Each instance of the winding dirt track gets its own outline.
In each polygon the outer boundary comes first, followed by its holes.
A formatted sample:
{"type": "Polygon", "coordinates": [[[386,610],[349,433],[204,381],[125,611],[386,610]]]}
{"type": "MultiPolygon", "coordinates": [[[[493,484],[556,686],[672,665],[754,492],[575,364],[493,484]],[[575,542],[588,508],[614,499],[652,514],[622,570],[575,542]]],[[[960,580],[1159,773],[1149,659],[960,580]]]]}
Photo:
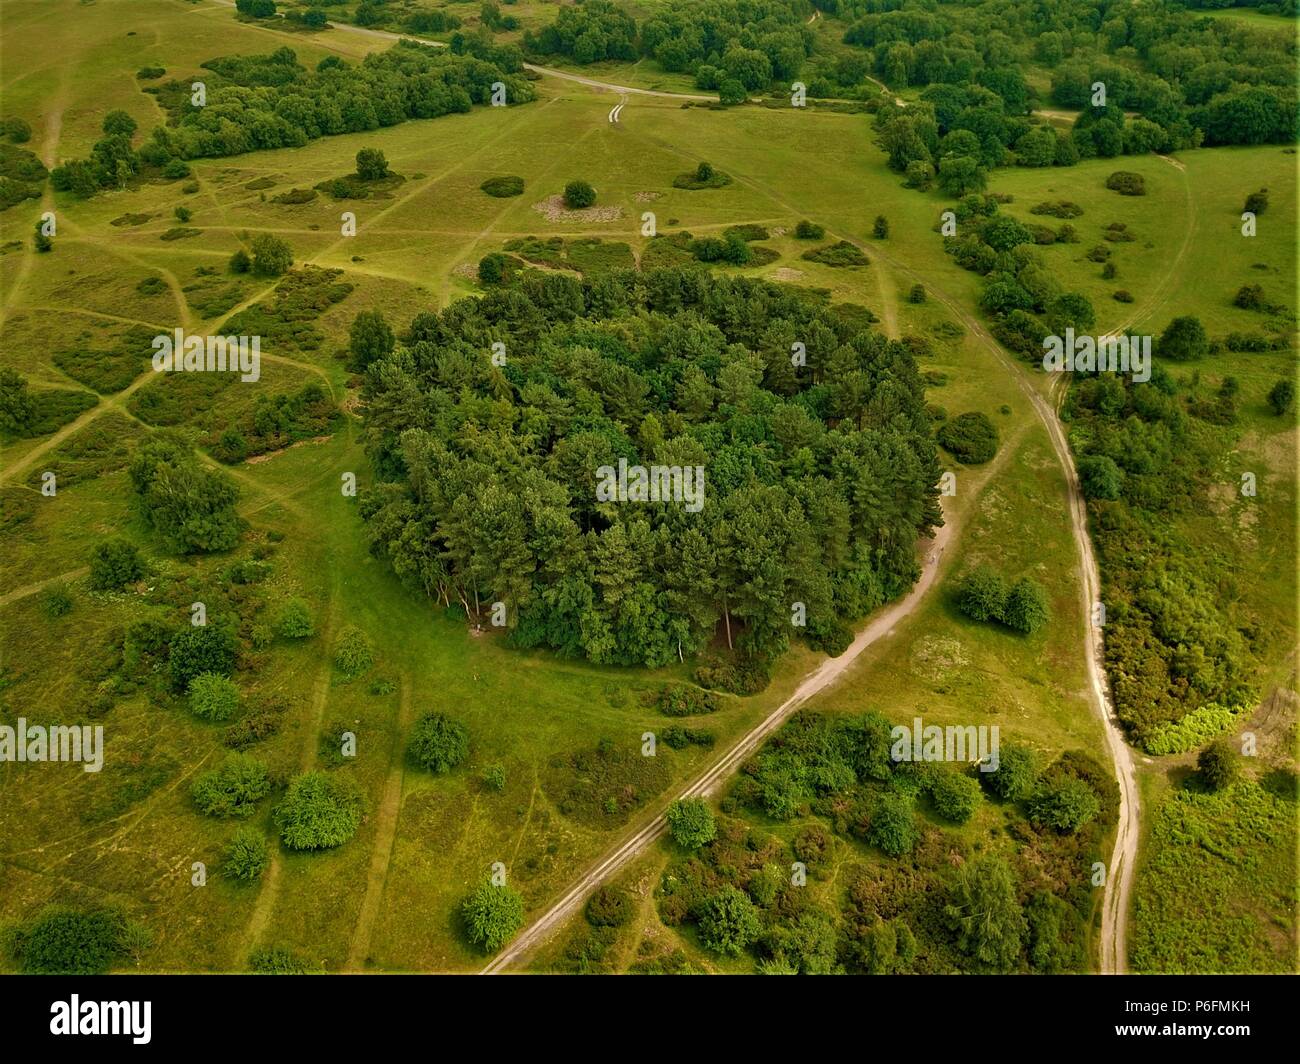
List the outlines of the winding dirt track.
{"type": "MultiPolygon", "coordinates": [[[[926,552],[922,575],[907,596],[875,616],[840,657],[827,659],[810,673],[789,697],[676,797],[706,797],[763,743],[799,706],[836,681],[866,648],[894,631],[895,626],[919,605],[938,575],[942,555],[955,526],[951,521],[938,529],[926,552]]],[[[483,969],[481,974],[499,974],[521,958],[576,912],[590,891],[630,861],[666,830],[666,819],[661,813],[614,849],[576,881],[572,887],[505,948],[483,969]]]]}
{"type": "MultiPolygon", "coordinates": [[[[1091,623],[1093,604],[1100,601],[1100,575],[1088,533],[1086,508],[1069,445],[1054,407],[1032,387],[1021,367],[1010,360],[982,324],[930,281],[928,290],[989,348],[1030,400],[1047,433],[1065,475],[1072,528],[1077,545],[1085,629],[1084,642],[1090,689],[1090,703],[1104,726],[1107,746],[1113,761],[1120,797],[1115,845],[1106,873],[1103,900],[1100,972],[1120,975],[1127,969],[1127,921],[1137,855],[1139,806],[1135,764],[1113,710],[1105,675],[1101,629],[1091,623]]],[[[939,559],[953,529],[951,523],[939,530],[927,553],[922,576],[909,594],[870,622],[841,657],[827,660],[801,683],[796,692],[678,796],[706,796],[801,704],[836,680],[865,648],[887,633],[914,609],[936,578],[939,559]]],[[[483,974],[502,973],[574,912],[591,889],[630,860],[667,829],[661,814],[608,854],[483,969],[483,974]]],[[[613,93],[680,99],[713,100],[717,97],[634,88],[525,63],[526,70],[613,93]]],[[[395,41],[405,38],[443,48],[440,42],[335,22],[330,24],[339,31],[395,41]]],[[[921,280],[909,269],[875,246],[874,252],[897,272],[921,280]]],[[[234,0],[211,0],[231,8],[234,0]]],[[[906,106],[906,101],[894,96],[896,106],[906,106]]],[[[1179,260],[1191,239],[1188,233],[1179,260]]]]}

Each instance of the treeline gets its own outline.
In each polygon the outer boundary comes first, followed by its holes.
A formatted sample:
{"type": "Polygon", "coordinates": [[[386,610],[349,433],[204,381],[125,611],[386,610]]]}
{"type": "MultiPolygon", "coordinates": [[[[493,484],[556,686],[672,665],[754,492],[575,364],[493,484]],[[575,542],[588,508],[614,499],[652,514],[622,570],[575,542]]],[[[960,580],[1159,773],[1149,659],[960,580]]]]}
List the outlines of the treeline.
{"type": "Polygon", "coordinates": [[[1036,101],[1021,72],[1038,66],[1052,70],[1050,101],[1055,106],[1085,109],[1071,135],[1080,156],[1174,150],[1197,145],[1294,142],[1298,130],[1294,40],[1288,35],[1229,20],[1198,19],[1177,6],[1069,0],[1046,7],[1030,0],[943,7],[942,12],[868,0],[835,5],[850,24],[844,40],[869,51],[871,71],[895,90],[913,86],[980,86],[998,95],[1008,114],[1022,114],[1036,101]],[[1096,84],[1104,85],[1104,99],[1096,95],[1096,84]]]}
{"type": "Polygon", "coordinates": [[[234,155],[255,150],[300,146],[323,136],[367,131],[407,121],[469,111],[474,104],[489,104],[494,83],[504,83],[510,105],[535,98],[529,82],[520,75],[522,60],[517,49],[495,49],[492,60],[404,41],[385,52],[368,55],[360,64],[350,65],[335,56],[326,57],[311,72],[298,63],[296,54],[287,46],[267,55],[226,57],[207,61],[206,104],[194,106],[190,78],[153,88],[170,119],[137,148],[134,144],[135,123],[127,116],[93,146],[90,158],[64,163],[51,173],[55,185],[88,196],[99,188],[120,187],[145,169],[159,169],[164,177],[186,176],[185,159],[234,155]]]}
{"type": "Polygon", "coordinates": [[[713,90],[734,79],[745,91],[768,87],[775,80],[788,81],[798,75],[813,46],[813,33],[805,25],[814,8],[805,0],[677,0],[658,8],[638,27],[632,18],[607,0],[592,0],[579,6],[561,8],[554,22],[539,33],[525,33],[524,48],[536,55],[562,55],[582,64],[608,59],[634,60],[638,55],[653,58],[667,71],[693,74],[699,88],[713,90]]]}
{"type": "MultiPolygon", "coordinates": [[[[367,328],[365,439],[381,482],[361,499],[373,548],[409,584],[475,615],[502,601],[514,645],[545,646],[602,663],[659,665],[703,650],[718,633],[754,662],[769,662],[797,634],[836,654],[852,639],[848,622],[903,592],[918,576],[914,542],[940,522],[936,483],[940,472],[924,406],[923,387],[908,346],[861,328],[813,301],[765,281],[720,277],[695,268],[611,272],[580,282],[567,276],[526,272],[514,284],[415,318],[399,346],[367,328]],[[600,502],[596,490],[597,470],[626,463],[704,469],[703,506],[600,502]],[[493,364],[493,344],[504,344],[504,365],[493,364]]],[[[730,669],[705,669],[714,686],[730,669]]]]}

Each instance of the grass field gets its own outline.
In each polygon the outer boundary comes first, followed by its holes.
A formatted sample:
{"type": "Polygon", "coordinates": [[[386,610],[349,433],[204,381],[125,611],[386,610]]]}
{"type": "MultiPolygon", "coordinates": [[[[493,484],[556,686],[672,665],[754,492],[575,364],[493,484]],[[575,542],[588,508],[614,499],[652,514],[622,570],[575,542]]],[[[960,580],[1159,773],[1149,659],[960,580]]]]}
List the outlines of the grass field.
{"type": "MultiPolygon", "coordinates": [[[[358,758],[336,770],[354,777],[367,797],[367,817],[353,841],[325,855],[278,852],[260,884],[191,886],[194,861],[214,870],[233,825],[196,814],[189,783],[222,758],[221,729],[134,691],[118,696],[104,719],[109,757],[98,777],[71,766],[0,766],[0,917],[16,921],[49,904],[121,903],[153,929],[154,943],[138,964],[144,970],[242,971],[254,947],[282,944],[322,969],[471,971],[484,959],[464,941],[456,906],[499,860],[534,914],[625,832],[658,811],[653,801],[592,824],[560,812],[553,759],[594,748],[602,738],[628,750],[662,718],[639,698],[688,669],[611,671],[507,648],[406,591],[368,551],[354,501],[339,491],[342,474],[371,479],[351,414],[334,436],[231,469],[251,531],[235,554],[196,561],[169,556],[132,514],[124,447],[148,430],[138,402],[159,384],[130,339],[130,329],[213,331],[272,294],[276,283],[224,273],[231,253],[262,231],[287,238],[298,262],[338,270],[352,292],[312,319],[318,343],[267,345],[257,386],[233,385],[181,424],[196,439],[251,408],[256,396],[322,382],[340,402],[350,393],[341,354],[355,313],[378,307],[393,325],[480,290],[472,274],[480,257],[522,236],[601,237],[645,254],[642,213],[653,211],[659,233],[714,233],[741,222],[768,226],[778,260],[740,272],[816,288],[871,309],[888,335],[927,338],[920,368],[943,377],[927,397],[950,415],[980,409],[996,422],[1003,443],[992,464],[960,469],[949,517],[961,527],[959,553],[924,606],[813,706],[828,713],[878,708],[893,720],[990,723],[1048,755],[1076,746],[1102,753],[1101,727],[1088,709],[1077,577],[1060,468],[1019,384],[950,309],[975,307],[979,279],[954,265],[933,229],[945,200],[906,190],[884,164],[866,115],[751,107],[725,112],[637,95],[612,124],[613,94],[542,78],[536,102],[312,141],[304,147],[194,162],[195,192],[156,182],[82,201],[47,190],[41,206],[58,214],[53,252],[37,256],[27,239],[40,210],[32,200],[0,215],[4,239],[27,244],[0,257],[4,361],[41,389],[93,388],[97,402],[49,435],[4,441],[0,635],[5,719],[86,720],[124,627],[145,616],[181,623],[195,595],[240,612],[225,574],[233,559],[264,553],[272,574],[258,590],[268,612],[293,595],[308,600],[318,633],[300,644],[274,641],[236,674],[246,701],[286,700],[282,729],[255,750],[282,777],[322,762],[320,735],[337,723],[357,733],[358,758]],[[1053,624],[1024,638],[962,619],[952,602],[955,583],[978,561],[1039,580],[1051,596],[1053,624]],[[436,779],[405,764],[404,738],[415,717],[435,709],[463,719],[472,734],[468,764],[436,779]],[[403,181],[387,199],[276,204],[276,195],[350,173],[360,147],[380,147],[403,181]],[[91,592],[84,571],[95,543],[122,533],[144,550],[155,570],[137,589],[91,592]],[[864,246],[872,265],[841,270],[806,260],[792,227],[804,217],[864,246]],[[343,684],[330,662],[337,638],[350,625],[366,632],[377,662],[364,678],[343,684]],[[590,180],[606,213],[565,221],[538,209],[576,176],[590,180]],[[688,192],[672,181],[704,159],[734,177],[727,188],[688,192]],[[487,177],[522,175],[524,195],[502,201],[478,191],[487,177]],[[67,583],[72,611],[50,617],[46,584],[67,583]],[[164,241],[184,205],[196,235],[164,241]],[[890,218],[889,241],[871,239],[876,214],[890,218]],[[356,211],[357,236],[340,235],[341,211],[356,211]],[[59,475],[57,496],[38,493],[44,470],[59,475]],[[482,783],[490,766],[504,769],[503,792],[482,783]],[[927,304],[906,302],[916,282],[932,291],[927,304]]],[[[997,171],[992,187],[1014,195],[1013,215],[1042,198],[1083,202],[1082,243],[1044,249],[1066,287],[1086,292],[1099,309],[1099,327],[1158,331],[1176,313],[1197,313],[1216,334],[1254,321],[1230,303],[1237,286],[1255,278],[1294,309],[1295,157],[1269,147],[1123,160],[1148,179],[1148,196],[1130,200],[1100,188],[1113,165],[1102,159],[1063,171],[997,171]],[[1083,253],[1116,220],[1139,235],[1115,253],[1134,304],[1118,304],[1083,253]],[[1254,243],[1236,235],[1241,201],[1263,184],[1273,196],[1254,243]]],[[[241,23],[227,7],[175,0],[4,2],[4,111],[32,123],[32,147],[49,165],[87,153],[106,110],[124,108],[146,132],[163,117],[133,72],[152,64],[183,80],[213,56],[262,53],[286,43],[309,65],[332,53],[353,60],[388,44],[335,30],[310,35],[241,23]]],[[[1294,685],[1295,428],[1264,414],[1263,393],[1295,364],[1293,351],[1226,357],[1204,372],[1240,379],[1243,420],[1223,478],[1258,469],[1262,488],[1253,509],[1220,498],[1186,533],[1209,544],[1233,521],[1232,565],[1280,649],[1262,683],[1294,685]]],[[[781,702],[820,657],[800,647],[785,657],[769,690],[709,719],[721,750],[781,702]]],[[[1167,921],[1161,894],[1184,867],[1175,832],[1158,828],[1134,920],[1167,921]]],[[[708,751],[663,751],[659,796],[665,798],[708,763],[708,751]]],[[[689,80],[642,65],[609,69],[612,81],[689,92],[689,80]]],[[[1150,765],[1146,805],[1161,826],[1179,811],[1162,765],[1150,765]]],[[[953,834],[975,847],[1002,826],[993,808],[953,834]]],[[[659,846],[632,867],[629,881],[653,885],[670,852],[659,846]]],[[[667,941],[647,892],[638,914],[641,937],[667,941]]],[[[552,3],[504,6],[527,26],[551,19],[552,3]]],[[[1286,855],[1271,833],[1259,859],[1284,883],[1286,855]]],[[[1210,940],[1217,909],[1180,916],[1210,940]]],[[[1283,941],[1273,932],[1248,955],[1263,965],[1283,941]]],[[[1251,887],[1247,877],[1220,881],[1229,906],[1251,887]]],[[[696,967],[713,966],[695,943],[681,943],[696,967]]],[[[1274,799],[1269,832],[1295,808],[1274,799]]],[[[268,801],[252,821],[273,836],[268,801]]],[[[1199,962],[1162,953],[1149,967],[1199,962]]],[[[1233,810],[1216,807],[1203,813],[1221,825],[1233,810]]],[[[640,941],[629,932],[623,968],[640,941]]],[[[449,5],[468,20],[478,5],[449,5]]]]}

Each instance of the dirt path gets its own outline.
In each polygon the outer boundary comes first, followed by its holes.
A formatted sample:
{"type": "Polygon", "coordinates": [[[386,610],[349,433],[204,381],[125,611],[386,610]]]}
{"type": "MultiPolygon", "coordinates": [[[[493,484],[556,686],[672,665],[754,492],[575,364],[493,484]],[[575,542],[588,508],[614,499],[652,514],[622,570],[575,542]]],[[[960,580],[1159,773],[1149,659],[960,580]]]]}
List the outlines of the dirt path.
{"type": "MultiPolygon", "coordinates": [[[[925,553],[921,577],[906,596],[877,614],[838,658],[828,658],[805,678],[791,695],[674,798],[706,797],[798,708],[838,680],[864,650],[882,638],[892,634],[899,623],[916,609],[936,580],[944,551],[958,524],[946,515],[946,524],[937,530],[925,553]]],[[[588,870],[582,877],[483,969],[481,974],[499,974],[518,961],[577,911],[590,891],[626,865],[666,830],[666,820],[662,812],[588,870]]]]}
{"type": "Polygon", "coordinates": [[[1032,404],[1049,437],[1065,477],[1071,525],[1078,553],[1084,626],[1083,639],[1090,691],[1089,703],[1104,726],[1106,743],[1114,768],[1120,796],[1116,837],[1104,888],[1100,971],[1104,974],[1123,974],[1127,969],[1127,925],[1139,837],[1139,800],[1134,759],[1115,715],[1105,674],[1102,629],[1091,622],[1093,604],[1101,601],[1099,570],[1088,531],[1086,506],[1065,432],[1052,404],[1030,384],[1021,366],[1014,363],[977,319],[939,289],[930,286],[929,293],[940,301],[995,355],[1032,404]]]}
{"type": "Polygon", "coordinates": [[[410,677],[402,677],[399,713],[390,765],[383,792],[376,814],[376,831],[370,866],[367,874],[366,889],[344,968],[344,972],[360,972],[364,970],[374,926],[379,913],[393,849],[401,803],[405,749],[402,740],[410,724],[412,700],[410,677]]]}
{"type": "Polygon", "coordinates": [[[89,566],[84,566],[63,573],[52,576],[40,581],[19,587],[0,595],[0,607],[29,596],[59,582],[81,578],[89,573],[89,566]]]}

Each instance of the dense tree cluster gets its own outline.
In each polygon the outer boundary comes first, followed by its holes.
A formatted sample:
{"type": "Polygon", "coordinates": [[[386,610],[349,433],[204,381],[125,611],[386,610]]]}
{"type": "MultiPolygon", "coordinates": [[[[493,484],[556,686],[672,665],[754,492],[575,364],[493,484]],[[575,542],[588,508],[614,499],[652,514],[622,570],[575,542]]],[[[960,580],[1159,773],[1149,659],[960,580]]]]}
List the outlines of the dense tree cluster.
{"type": "Polygon", "coordinates": [[[523,46],[526,51],[543,56],[563,55],[582,65],[610,59],[632,60],[637,57],[637,28],[634,20],[609,0],[588,0],[584,4],[560,7],[554,22],[535,34],[530,30],[523,35],[523,46]]]}
{"type": "Polygon", "coordinates": [[[698,88],[721,91],[725,102],[737,93],[765,89],[775,81],[787,83],[797,76],[812,49],[813,35],[804,24],[814,8],[805,0],[675,0],[657,7],[638,29],[633,19],[607,0],[589,0],[581,5],[561,7],[554,22],[536,34],[524,33],[524,49],[539,55],[563,55],[583,64],[608,59],[633,60],[639,55],[653,58],[667,71],[694,74],[698,88]]]}
{"type": "Polygon", "coordinates": [[[667,269],[646,272],[613,271],[582,282],[557,274],[524,273],[518,283],[416,318],[395,351],[369,365],[364,392],[366,441],[381,482],[361,499],[373,549],[409,584],[475,615],[493,601],[502,601],[515,645],[544,645],[602,663],[659,665],[701,651],[721,628],[747,654],[769,661],[801,630],[817,645],[846,646],[847,623],[905,590],[917,576],[914,542],[938,523],[938,466],[921,382],[908,347],[852,323],[821,304],[767,282],[667,269]],[[620,462],[704,470],[702,505],[602,501],[596,492],[600,469],[620,462]],[[804,629],[791,624],[794,603],[803,603],[804,629]],[[493,344],[504,345],[505,365],[493,364],[493,344]]]}
{"type": "Polygon", "coordinates": [[[232,155],[255,150],[301,146],[322,136],[369,131],[407,121],[469,111],[473,104],[488,104],[494,83],[505,83],[508,104],[533,100],[533,88],[523,76],[519,52],[495,49],[492,60],[403,41],[387,51],[373,54],[353,66],[331,55],[311,71],[301,65],[292,49],[284,47],[268,55],[223,57],[205,62],[207,95],[204,106],[192,105],[190,81],[171,82],[154,90],[170,116],[168,124],[156,128],[138,149],[133,144],[134,122],[129,130],[107,128],[87,159],[65,163],[51,172],[55,187],[88,196],[101,188],[122,187],[146,166],[164,168],[178,160],[232,155]]]}
{"type": "Polygon", "coordinates": [[[942,11],[875,0],[842,0],[833,5],[849,25],[844,41],[869,51],[869,70],[895,89],[924,85],[941,124],[967,109],[965,121],[984,143],[986,158],[1011,147],[1026,165],[1045,165],[1052,160],[1051,131],[1041,126],[1031,133],[1018,119],[1036,104],[1082,110],[1063,153],[1087,157],[1165,151],[1205,144],[1246,144],[1295,141],[1297,133],[1297,94],[1294,77],[1294,44],[1284,30],[1273,34],[1231,19],[1197,19],[1177,6],[1067,0],[1046,7],[1032,0],[945,6],[942,11]],[[1038,101],[1021,72],[1037,65],[1052,70],[1050,101],[1038,101]]]}
{"type": "Polygon", "coordinates": [[[669,926],[692,923],[706,949],[723,956],[753,955],[761,972],[836,973],[1080,971],[1087,926],[1096,899],[1086,877],[1117,811],[1117,789],[1103,767],[1087,754],[1068,751],[1040,773],[1036,758],[1022,747],[1004,743],[997,771],[984,773],[948,764],[895,761],[889,721],[877,714],[822,714],[799,712],[750,760],[724,800],[707,837],[665,870],[656,893],[661,919],[669,926]],[[1007,838],[991,852],[973,852],[940,824],[965,824],[984,806],[980,783],[995,800],[1010,803],[1007,838]],[[736,817],[743,813],[796,822],[779,837],[736,817]],[[885,855],[864,867],[850,858],[860,841],[885,855]],[[825,892],[813,886],[832,880],[839,885],[825,892]]]}
{"type": "Polygon", "coordinates": [[[1080,379],[1071,390],[1062,413],[1070,419],[1083,488],[1088,497],[1094,541],[1101,557],[1106,608],[1106,661],[1119,716],[1141,742],[1163,724],[1177,721],[1207,704],[1239,705],[1251,698],[1249,681],[1257,655],[1268,639],[1224,581],[1230,579],[1217,562],[1206,563],[1190,551],[1173,518],[1198,512],[1213,480],[1217,479],[1216,445],[1206,422],[1207,404],[1195,400],[1197,384],[1175,381],[1161,361],[1195,359],[1206,349],[1204,330],[1196,319],[1175,319],[1156,344],[1156,362],[1149,382],[1135,383],[1125,375],[1105,373],[1080,379]]]}
{"type": "Polygon", "coordinates": [[[993,333],[1006,347],[1041,365],[1044,337],[1063,334],[1068,327],[1085,334],[1095,323],[1095,310],[1085,295],[1064,291],[1035,248],[1035,232],[1012,216],[1000,213],[998,197],[971,193],[957,202],[952,210],[960,223],[958,236],[944,236],[944,247],[961,267],[985,276],[979,305],[993,320],[993,333]]]}

